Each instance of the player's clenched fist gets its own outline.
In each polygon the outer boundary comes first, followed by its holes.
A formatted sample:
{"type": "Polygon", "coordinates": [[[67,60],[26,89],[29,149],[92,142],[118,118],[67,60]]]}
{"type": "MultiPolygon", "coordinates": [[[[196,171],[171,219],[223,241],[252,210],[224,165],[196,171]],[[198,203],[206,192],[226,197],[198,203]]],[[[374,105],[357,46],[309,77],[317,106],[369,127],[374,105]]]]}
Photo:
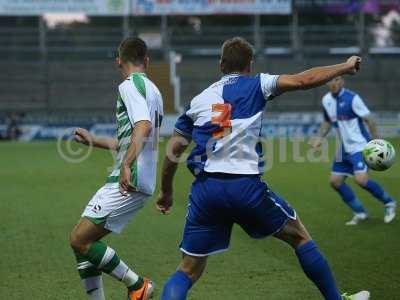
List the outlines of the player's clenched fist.
{"type": "Polygon", "coordinates": [[[160,212],[164,214],[168,214],[170,211],[173,204],[173,201],[172,194],[168,193],[163,193],[161,192],[156,203],[156,207],[160,212]]]}
{"type": "Polygon", "coordinates": [[[360,69],[360,67],[362,62],[362,58],[358,56],[353,56],[349,58],[346,63],[350,66],[349,67],[348,74],[353,75],[357,73],[360,69]]]}
{"type": "Polygon", "coordinates": [[[131,171],[130,167],[124,164],[121,167],[120,171],[119,190],[121,194],[125,196],[128,195],[129,192],[135,192],[137,191],[136,187],[133,186],[131,182],[131,171]]]}
{"type": "Polygon", "coordinates": [[[321,149],[322,143],[322,138],[320,137],[316,137],[310,142],[311,146],[315,151],[319,151],[321,149]]]}
{"type": "Polygon", "coordinates": [[[74,132],[74,140],[78,142],[87,145],[92,144],[93,140],[93,138],[89,131],[83,128],[76,128],[74,132]]]}

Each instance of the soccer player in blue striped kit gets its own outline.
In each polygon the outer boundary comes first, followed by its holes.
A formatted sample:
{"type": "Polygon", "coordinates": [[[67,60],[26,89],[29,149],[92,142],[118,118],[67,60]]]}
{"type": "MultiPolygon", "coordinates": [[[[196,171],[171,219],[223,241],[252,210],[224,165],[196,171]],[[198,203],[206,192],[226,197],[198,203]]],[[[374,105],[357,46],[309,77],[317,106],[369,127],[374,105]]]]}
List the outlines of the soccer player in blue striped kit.
{"type": "Polygon", "coordinates": [[[195,177],[189,197],[188,212],[180,249],[184,256],[177,270],[166,282],[161,296],[161,300],[184,300],[193,284],[199,279],[205,268],[208,256],[228,249],[233,224],[239,224],[251,238],[262,238],[272,235],[293,247],[304,272],[320,291],[324,299],[333,300],[369,300],[369,292],[363,291],[351,296],[340,294],[331,269],[294,210],[289,206],[285,200],[271,190],[261,179],[263,171],[262,147],[260,141],[263,113],[267,101],[285,92],[316,87],[324,84],[338,76],[357,73],[361,63],[360,57],[351,57],[345,62],[337,65],[314,68],[298,74],[277,76],[268,74],[250,75],[253,53],[251,45],[242,38],[233,38],[223,43],[220,69],[224,76],[193,99],[187,109],[177,121],[174,134],[171,139],[169,153],[165,158],[162,173],[161,192],[157,202],[158,209],[164,213],[169,213],[173,203],[173,180],[178,164],[178,160],[192,140],[196,145],[187,159],[188,167],[195,177]]]}
{"type": "Polygon", "coordinates": [[[345,224],[348,225],[357,225],[359,222],[367,219],[368,215],[367,211],[351,189],[345,182],[348,176],[354,176],[355,182],[361,187],[370,193],[384,205],[384,222],[389,223],[393,221],[396,215],[396,203],[382,187],[375,181],[369,179],[367,166],[364,161],[362,151],[371,138],[377,138],[377,128],[369,110],[359,95],[349,90],[344,88],[344,80],[340,75],[328,83],[330,91],[322,99],[324,119],[320,127],[319,136],[313,141],[313,147],[318,150],[322,143],[322,139],[329,133],[331,126],[335,128],[341,143],[335,158],[330,179],[330,183],[333,189],[337,191],[344,201],[353,212],[353,218],[345,224]],[[368,125],[369,132],[365,129],[364,123],[368,125]]]}

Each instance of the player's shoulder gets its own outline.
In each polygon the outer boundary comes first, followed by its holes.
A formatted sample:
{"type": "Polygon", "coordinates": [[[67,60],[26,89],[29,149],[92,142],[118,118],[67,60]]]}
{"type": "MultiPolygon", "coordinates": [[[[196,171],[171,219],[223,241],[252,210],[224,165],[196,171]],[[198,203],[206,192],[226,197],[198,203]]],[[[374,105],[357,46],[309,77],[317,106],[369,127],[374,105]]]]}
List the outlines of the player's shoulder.
{"type": "Polygon", "coordinates": [[[215,96],[215,92],[212,86],[210,86],[198,94],[194,96],[190,102],[189,107],[192,107],[197,105],[200,104],[208,99],[210,99],[215,98],[211,96],[214,94],[215,96]]]}
{"type": "Polygon", "coordinates": [[[215,82],[199,93],[192,98],[188,105],[187,110],[188,111],[192,112],[197,111],[201,111],[205,109],[212,104],[218,102],[219,98],[221,102],[223,102],[222,97],[222,90],[223,86],[221,82],[222,81],[219,81],[215,82]]]}
{"type": "Polygon", "coordinates": [[[130,77],[128,77],[118,85],[118,89],[121,91],[126,90],[130,88],[132,88],[132,82],[130,77]]]}
{"type": "Polygon", "coordinates": [[[346,100],[351,101],[356,98],[360,98],[360,96],[355,92],[346,88],[343,91],[343,96],[346,100]]]}
{"type": "Polygon", "coordinates": [[[329,104],[331,102],[335,100],[330,92],[327,92],[322,98],[322,104],[325,106],[329,104]]]}
{"type": "Polygon", "coordinates": [[[149,92],[156,95],[161,97],[161,93],[157,86],[145,75],[143,74],[134,74],[132,75],[127,77],[124,81],[120,83],[118,87],[120,92],[130,92],[139,93],[143,95],[144,97],[149,92]]]}
{"type": "Polygon", "coordinates": [[[149,78],[147,76],[143,78],[146,83],[146,87],[152,91],[156,96],[161,97],[161,93],[159,89],[155,83],[149,78]]]}
{"type": "Polygon", "coordinates": [[[135,94],[139,92],[134,82],[133,81],[131,76],[128,76],[126,79],[119,84],[118,89],[122,97],[125,95],[130,94],[135,94]]]}

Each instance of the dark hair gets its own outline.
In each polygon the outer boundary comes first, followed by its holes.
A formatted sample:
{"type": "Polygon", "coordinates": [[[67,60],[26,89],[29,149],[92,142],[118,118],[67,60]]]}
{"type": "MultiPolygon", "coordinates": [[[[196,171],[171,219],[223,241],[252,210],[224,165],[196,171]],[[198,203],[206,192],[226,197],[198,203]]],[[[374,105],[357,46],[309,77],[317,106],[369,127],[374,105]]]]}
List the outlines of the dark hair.
{"type": "Polygon", "coordinates": [[[120,45],[118,49],[118,57],[120,57],[122,61],[126,62],[130,62],[135,65],[140,65],[144,64],[146,57],[148,56],[147,51],[147,46],[145,42],[141,39],[137,37],[131,37],[123,40],[120,45]]]}
{"type": "Polygon", "coordinates": [[[253,60],[253,50],[251,44],[241,37],[235,37],[225,41],[222,47],[221,64],[221,69],[222,73],[227,74],[235,72],[242,72],[249,68],[252,60],[253,60]]]}

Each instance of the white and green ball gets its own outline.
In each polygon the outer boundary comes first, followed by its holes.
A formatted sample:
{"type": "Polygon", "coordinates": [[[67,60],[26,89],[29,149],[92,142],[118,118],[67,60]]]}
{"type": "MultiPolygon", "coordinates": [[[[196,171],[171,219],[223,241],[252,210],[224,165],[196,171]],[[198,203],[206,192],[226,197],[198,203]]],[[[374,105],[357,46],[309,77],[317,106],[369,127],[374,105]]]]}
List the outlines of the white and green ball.
{"type": "Polygon", "coordinates": [[[396,154],[395,149],[392,144],[385,140],[381,139],[374,139],[369,142],[365,147],[363,151],[363,156],[366,163],[372,170],[383,171],[389,169],[394,163],[396,154]]]}

